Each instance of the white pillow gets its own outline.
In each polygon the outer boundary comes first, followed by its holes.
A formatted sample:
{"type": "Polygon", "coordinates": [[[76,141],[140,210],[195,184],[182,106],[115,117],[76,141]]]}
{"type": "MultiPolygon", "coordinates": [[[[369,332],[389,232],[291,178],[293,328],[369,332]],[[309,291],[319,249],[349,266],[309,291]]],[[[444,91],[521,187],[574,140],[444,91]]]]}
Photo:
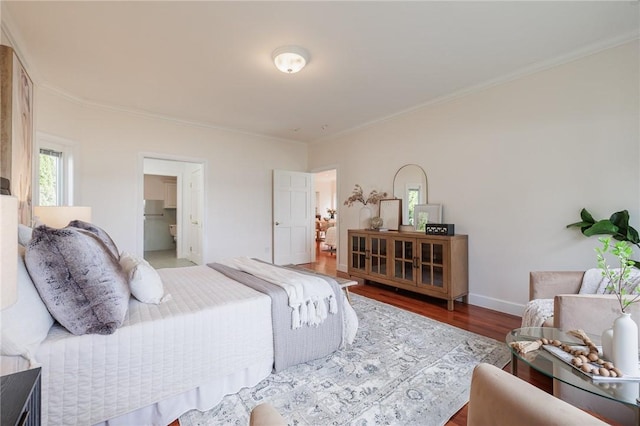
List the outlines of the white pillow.
{"type": "Polygon", "coordinates": [[[19,246],[18,265],[18,298],[15,304],[2,311],[1,338],[1,355],[21,356],[30,361],[32,365],[36,364],[34,356],[40,344],[46,337],[54,321],[38,293],[27,271],[24,261],[24,248],[19,246]]]}
{"type": "Polygon", "coordinates": [[[585,271],[580,289],[578,294],[604,294],[604,289],[608,282],[602,275],[602,270],[598,268],[592,268],[585,271]]]}
{"type": "Polygon", "coordinates": [[[145,260],[128,253],[124,252],[120,256],[120,264],[124,270],[129,282],[130,290],[134,297],[141,302],[146,303],[159,304],[170,299],[170,295],[164,296],[163,284],[159,275],[155,269],[145,260]]]}
{"type": "Polygon", "coordinates": [[[26,247],[31,239],[32,235],[33,229],[25,225],[19,223],[18,228],[18,243],[22,246],[26,247]]]}
{"type": "MultiPolygon", "coordinates": [[[[626,294],[631,295],[636,294],[636,289],[640,283],[640,272],[635,268],[631,270],[628,281],[628,284],[622,287],[626,290],[626,294]]],[[[600,285],[598,289],[598,294],[615,294],[612,290],[607,289],[607,286],[611,283],[608,279],[603,277],[600,285]]],[[[619,273],[620,269],[618,268],[613,268],[612,271],[619,273]]]]}

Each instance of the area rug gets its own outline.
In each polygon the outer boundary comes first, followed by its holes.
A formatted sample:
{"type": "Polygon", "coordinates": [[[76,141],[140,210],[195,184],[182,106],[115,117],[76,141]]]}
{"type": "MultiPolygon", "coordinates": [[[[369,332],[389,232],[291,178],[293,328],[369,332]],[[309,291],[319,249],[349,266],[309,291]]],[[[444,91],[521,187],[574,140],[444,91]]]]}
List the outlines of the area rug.
{"type": "Polygon", "coordinates": [[[353,306],[358,314],[360,327],[353,345],[324,358],[289,368],[277,374],[272,374],[253,388],[242,389],[238,394],[226,396],[218,406],[208,412],[190,411],[179,418],[181,426],[247,425],[251,409],[260,403],[269,402],[280,412],[290,425],[442,425],[468,402],[472,370],[478,363],[485,362],[503,368],[510,359],[509,351],[505,344],[362,296],[351,294],[353,306]]]}

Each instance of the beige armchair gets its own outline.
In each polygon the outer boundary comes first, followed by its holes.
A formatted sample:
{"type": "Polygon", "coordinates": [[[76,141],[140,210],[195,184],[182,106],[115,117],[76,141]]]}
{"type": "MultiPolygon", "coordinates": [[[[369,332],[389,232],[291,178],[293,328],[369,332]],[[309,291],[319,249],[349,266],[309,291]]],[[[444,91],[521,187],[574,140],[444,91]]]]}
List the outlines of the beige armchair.
{"type": "MultiPolygon", "coordinates": [[[[599,336],[605,330],[611,327],[614,321],[620,314],[620,309],[618,301],[615,295],[606,295],[578,294],[585,271],[562,271],[558,272],[546,271],[530,272],[530,282],[529,295],[530,300],[537,299],[554,299],[554,307],[553,326],[564,330],[581,329],[590,334],[599,336]]],[[[640,304],[633,304],[628,310],[637,324],[640,324],[640,304]]]]}
{"type": "Polygon", "coordinates": [[[287,423],[277,410],[271,405],[267,403],[262,404],[258,405],[251,411],[249,426],[286,426],[287,423]]]}
{"type": "Polygon", "coordinates": [[[467,425],[471,426],[552,425],[605,425],[605,423],[583,411],[500,369],[490,364],[483,363],[475,367],[472,377],[467,417],[467,425]]]}

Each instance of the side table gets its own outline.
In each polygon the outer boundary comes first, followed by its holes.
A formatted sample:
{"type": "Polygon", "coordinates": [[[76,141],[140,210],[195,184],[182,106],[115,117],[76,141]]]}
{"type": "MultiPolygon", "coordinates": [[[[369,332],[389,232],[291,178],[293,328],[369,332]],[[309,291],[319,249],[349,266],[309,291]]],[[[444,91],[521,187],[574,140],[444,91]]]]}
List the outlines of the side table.
{"type": "Polygon", "coordinates": [[[0,377],[0,402],[1,426],[39,426],[41,423],[41,384],[40,380],[41,368],[36,368],[0,377]]]}
{"type": "MultiPolygon", "coordinates": [[[[636,381],[595,381],[578,371],[573,367],[542,348],[523,354],[517,353],[509,344],[516,341],[534,341],[543,337],[552,340],[558,340],[564,343],[582,345],[581,341],[561,330],[549,327],[527,327],[513,330],[506,335],[506,342],[511,352],[512,358],[512,373],[517,376],[518,364],[522,362],[537,371],[554,380],[554,395],[556,395],[556,382],[560,382],[585,393],[583,398],[587,399],[587,393],[597,396],[592,401],[600,406],[597,400],[601,398],[623,404],[614,406],[619,413],[626,412],[630,413],[625,423],[640,425],[640,407],[637,402],[640,395],[640,383],[636,381]]],[[[597,346],[600,342],[600,336],[590,336],[597,346]]],[[[596,410],[591,410],[607,417],[606,413],[600,413],[596,410]]]]}

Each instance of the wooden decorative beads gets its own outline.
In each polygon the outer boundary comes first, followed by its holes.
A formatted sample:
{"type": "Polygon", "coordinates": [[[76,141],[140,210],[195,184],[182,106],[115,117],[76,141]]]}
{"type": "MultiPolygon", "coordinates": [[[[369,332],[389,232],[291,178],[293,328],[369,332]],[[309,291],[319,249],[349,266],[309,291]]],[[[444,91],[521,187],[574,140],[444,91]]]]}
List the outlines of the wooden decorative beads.
{"type": "Polygon", "coordinates": [[[623,377],[622,372],[618,369],[609,361],[604,360],[599,357],[597,347],[586,334],[583,330],[572,330],[567,333],[578,338],[582,341],[587,348],[586,350],[580,349],[575,349],[568,345],[563,343],[558,340],[554,340],[542,338],[537,341],[542,345],[553,345],[574,356],[572,357],[571,364],[581,369],[583,372],[606,377],[623,377]],[[593,366],[592,363],[597,363],[599,367],[593,366]]]}

